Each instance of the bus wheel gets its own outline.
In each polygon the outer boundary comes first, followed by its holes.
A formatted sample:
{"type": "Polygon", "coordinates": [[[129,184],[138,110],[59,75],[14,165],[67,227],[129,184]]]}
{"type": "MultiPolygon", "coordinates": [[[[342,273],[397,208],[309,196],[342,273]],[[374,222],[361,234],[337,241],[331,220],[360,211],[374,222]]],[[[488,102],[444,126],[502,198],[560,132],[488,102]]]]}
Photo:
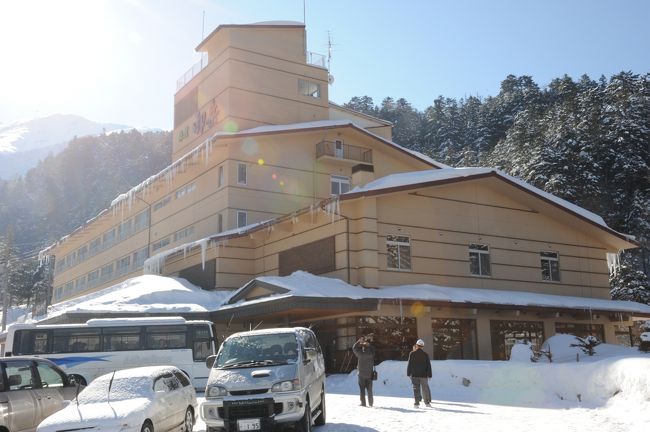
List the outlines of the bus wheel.
{"type": "Polygon", "coordinates": [[[87,385],[87,381],[86,380],[83,376],[76,374],[70,374],[69,377],[72,381],[74,384],[78,384],[82,386],[86,386],[87,385]]]}

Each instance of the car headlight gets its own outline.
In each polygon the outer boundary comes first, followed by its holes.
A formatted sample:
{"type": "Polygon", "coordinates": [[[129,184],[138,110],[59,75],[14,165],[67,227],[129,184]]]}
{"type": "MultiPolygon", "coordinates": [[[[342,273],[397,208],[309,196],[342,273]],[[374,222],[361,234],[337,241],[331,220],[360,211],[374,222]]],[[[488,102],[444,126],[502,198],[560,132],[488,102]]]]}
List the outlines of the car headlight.
{"type": "Polygon", "coordinates": [[[222,397],[227,396],[228,392],[225,387],[217,386],[209,386],[206,393],[206,397],[222,397]]]}
{"type": "Polygon", "coordinates": [[[293,380],[285,381],[277,383],[272,386],[272,392],[286,392],[291,391],[300,390],[301,387],[299,378],[293,380]]]}

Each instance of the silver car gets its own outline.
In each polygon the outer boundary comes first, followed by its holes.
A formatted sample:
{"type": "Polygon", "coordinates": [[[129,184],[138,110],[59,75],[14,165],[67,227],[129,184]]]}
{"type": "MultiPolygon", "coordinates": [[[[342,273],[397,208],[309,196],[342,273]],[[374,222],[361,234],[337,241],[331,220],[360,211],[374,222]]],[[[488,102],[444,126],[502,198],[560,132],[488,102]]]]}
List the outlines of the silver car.
{"type": "Polygon", "coordinates": [[[211,369],[205,395],[200,411],[208,432],[223,431],[249,431],[273,429],[277,425],[294,425],[298,432],[309,432],[313,425],[325,425],[325,373],[323,353],[314,333],[309,328],[279,328],[237,333],[224,340],[217,356],[208,357],[207,363],[211,369]]]}
{"type": "Polygon", "coordinates": [[[0,431],[16,432],[27,431],[33,431],[42,420],[65,407],[69,400],[74,399],[80,389],[60,368],[50,361],[42,358],[30,357],[6,357],[0,359],[1,370],[2,374],[0,381],[0,411],[2,415],[0,423],[0,431]]]}

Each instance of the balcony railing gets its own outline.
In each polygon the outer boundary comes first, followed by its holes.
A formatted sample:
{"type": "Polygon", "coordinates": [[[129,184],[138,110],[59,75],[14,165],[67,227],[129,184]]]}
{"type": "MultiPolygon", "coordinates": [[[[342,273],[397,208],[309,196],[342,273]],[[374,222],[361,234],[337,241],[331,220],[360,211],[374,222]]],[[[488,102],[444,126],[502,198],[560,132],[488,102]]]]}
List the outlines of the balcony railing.
{"type": "Polygon", "coordinates": [[[307,63],[312,65],[317,66],[324,68],[326,68],[325,57],[325,55],[308,51],[306,53],[306,61],[307,63]]]}
{"type": "Polygon", "coordinates": [[[340,142],[330,141],[325,140],[316,144],[316,157],[318,158],[326,156],[339,159],[363,162],[363,163],[372,164],[372,151],[373,150],[357,146],[344,144],[340,142]]]}
{"type": "Polygon", "coordinates": [[[177,81],[177,86],[176,90],[178,91],[183,87],[195,76],[208,65],[208,53],[202,53],[202,58],[197,62],[180,77],[177,81]]]}

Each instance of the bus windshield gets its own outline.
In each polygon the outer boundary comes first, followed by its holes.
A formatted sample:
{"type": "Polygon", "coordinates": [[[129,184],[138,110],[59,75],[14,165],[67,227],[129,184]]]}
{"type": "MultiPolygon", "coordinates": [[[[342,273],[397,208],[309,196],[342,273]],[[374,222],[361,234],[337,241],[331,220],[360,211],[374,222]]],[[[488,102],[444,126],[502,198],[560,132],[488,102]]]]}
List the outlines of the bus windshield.
{"type": "Polygon", "coordinates": [[[295,363],[298,358],[296,336],[292,333],[284,333],[282,334],[267,334],[236,336],[228,338],[223,344],[216,360],[214,367],[219,368],[246,367],[255,367],[261,365],[269,365],[278,364],[295,363]]]}

